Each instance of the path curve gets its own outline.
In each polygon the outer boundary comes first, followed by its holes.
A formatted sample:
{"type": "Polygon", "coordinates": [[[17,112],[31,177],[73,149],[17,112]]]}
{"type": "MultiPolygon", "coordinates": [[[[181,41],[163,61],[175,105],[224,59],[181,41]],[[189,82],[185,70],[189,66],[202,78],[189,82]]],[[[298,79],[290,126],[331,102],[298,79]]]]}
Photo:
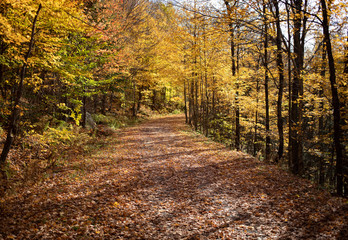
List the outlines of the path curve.
{"type": "Polygon", "coordinates": [[[274,166],[264,164],[243,153],[228,150],[223,146],[193,132],[186,126],[182,114],[152,119],[138,126],[122,129],[115,136],[113,143],[101,152],[73,164],[71,168],[9,200],[0,220],[4,225],[0,226],[0,239],[36,239],[336,239],[343,239],[347,237],[348,207],[339,199],[317,190],[308,182],[293,176],[274,166]]]}

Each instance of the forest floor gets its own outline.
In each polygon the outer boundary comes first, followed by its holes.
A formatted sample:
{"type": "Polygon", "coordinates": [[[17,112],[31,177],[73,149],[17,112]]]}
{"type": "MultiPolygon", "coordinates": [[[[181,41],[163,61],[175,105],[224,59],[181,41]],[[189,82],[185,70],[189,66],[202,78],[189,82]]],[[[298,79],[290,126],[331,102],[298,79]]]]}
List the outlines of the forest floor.
{"type": "Polygon", "coordinates": [[[151,119],[135,127],[124,128],[116,132],[103,149],[89,157],[74,156],[68,164],[60,167],[49,177],[24,191],[1,200],[0,215],[0,239],[348,239],[348,207],[347,200],[330,196],[327,192],[319,190],[309,182],[289,174],[278,167],[260,162],[245,153],[227,150],[224,146],[193,132],[186,126],[182,114],[151,119]]]}

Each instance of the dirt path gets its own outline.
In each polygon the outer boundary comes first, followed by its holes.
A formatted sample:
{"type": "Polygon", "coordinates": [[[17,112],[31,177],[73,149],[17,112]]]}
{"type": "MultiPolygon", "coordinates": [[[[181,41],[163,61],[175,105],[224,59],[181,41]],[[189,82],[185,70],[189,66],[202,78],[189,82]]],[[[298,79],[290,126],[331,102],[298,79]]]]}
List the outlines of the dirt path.
{"type": "Polygon", "coordinates": [[[0,216],[0,239],[236,239],[347,239],[348,207],[342,200],[331,197],[326,193],[315,190],[311,184],[290,175],[273,166],[265,165],[242,153],[227,150],[222,146],[192,132],[183,124],[184,118],[180,116],[170,116],[151,120],[138,126],[124,129],[116,134],[114,142],[106,149],[88,158],[73,162],[70,167],[44,182],[11,199],[7,199],[0,216]]]}

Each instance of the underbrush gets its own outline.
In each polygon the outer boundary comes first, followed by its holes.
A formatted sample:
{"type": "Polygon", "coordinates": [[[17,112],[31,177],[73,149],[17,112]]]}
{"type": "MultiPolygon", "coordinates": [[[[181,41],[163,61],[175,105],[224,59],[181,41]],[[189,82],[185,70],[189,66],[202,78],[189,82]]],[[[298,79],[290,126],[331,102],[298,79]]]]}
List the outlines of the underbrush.
{"type": "Polygon", "coordinates": [[[94,114],[93,117],[93,118],[98,125],[106,126],[113,130],[116,130],[123,127],[130,126],[136,124],[140,122],[148,116],[143,114],[140,117],[136,118],[132,118],[128,116],[124,115],[120,115],[116,116],[110,115],[94,114]]]}
{"type": "MultiPolygon", "coordinates": [[[[64,121],[60,121],[43,117],[42,120],[34,125],[19,138],[16,141],[13,145],[7,160],[3,175],[0,181],[0,195],[16,193],[25,187],[39,182],[64,168],[76,160],[78,156],[89,155],[105,146],[106,142],[106,138],[111,138],[116,129],[136,124],[143,119],[131,119],[126,116],[118,116],[97,114],[92,116],[97,125],[97,129],[85,129],[72,123],[68,123],[64,121]]],[[[0,128],[1,138],[3,141],[5,137],[4,132],[0,128]]]]}

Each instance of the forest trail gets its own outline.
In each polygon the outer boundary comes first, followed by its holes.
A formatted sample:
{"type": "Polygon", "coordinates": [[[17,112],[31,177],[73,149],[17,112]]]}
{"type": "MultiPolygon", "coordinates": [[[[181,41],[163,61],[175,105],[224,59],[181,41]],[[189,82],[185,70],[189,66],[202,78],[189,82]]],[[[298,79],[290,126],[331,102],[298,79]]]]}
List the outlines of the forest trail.
{"type": "Polygon", "coordinates": [[[228,150],[223,145],[215,143],[200,135],[194,133],[186,126],[182,114],[153,119],[134,127],[122,129],[116,133],[111,143],[101,151],[87,158],[77,157],[68,168],[64,169],[45,181],[1,203],[0,230],[0,239],[348,239],[348,206],[342,199],[332,197],[325,192],[317,190],[308,182],[291,175],[272,165],[266,165],[243,153],[228,150]]]}

